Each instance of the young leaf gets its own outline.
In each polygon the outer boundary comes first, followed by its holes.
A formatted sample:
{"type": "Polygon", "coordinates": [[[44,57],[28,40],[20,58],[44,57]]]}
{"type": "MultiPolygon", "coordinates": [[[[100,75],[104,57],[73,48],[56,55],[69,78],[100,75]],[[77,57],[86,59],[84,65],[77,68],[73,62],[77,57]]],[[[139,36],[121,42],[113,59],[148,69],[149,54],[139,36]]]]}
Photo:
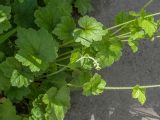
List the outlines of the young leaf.
{"type": "Polygon", "coordinates": [[[82,15],[84,15],[88,13],[93,9],[91,4],[91,0],[76,0],[75,3],[75,7],[78,8],[78,12],[82,15]]]}
{"type": "Polygon", "coordinates": [[[100,65],[101,69],[102,68],[110,66],[120,58],[122,54],[122,50],[123,46],[121,42],[120,43],[119,39],[115,38],[111,39],[107,37],[109,36],[104,36],[102,41],[99,41],[92,44],[94,45],[92,45],[96,52],[97,52],[96,55],[95,59],[97,60],[100,65]]]}
{"type": "Polygon", "coordinates": [[[73,35],[72,34],[75,28],[75,24],[73,19],[72,18],[68,16],[65,16],[61,18],[61,22],[60,23],[56,25],[56,27],[53,32],[56,36],[57,35],[60,40],[72,40],[73,39],[73,35]]]}
{"type": "Polygon", "coordinates": [[[16,114],[16,110],[14,106],[12,104],[10,100],[6,99],[1,99],[1,103],[3,104],[0,104],[0,120],[21,120],[22,118],[17,115],[16,114]]]}
{"type": "Polygon", "coordinates": [[[145,103],[146,99],[145,93],[145,89],[139,88],[141,87],[137,85],[137,86],[134,87],[132,93],[132,97],[136,99],[138,99],[139,102],[143,105],[145,103]]]}
{"type": "Polygon", "coordinates": [[[74,30],[74,34],[75,40],[76,42],[80,42],[83,45],[87,47],[89,47],[92,43],[94,41],[101,41],[103,36],[108,32],[105,30],[103,30],[103,23],[102,25],[99,21],[98,23],[95,18],[87,16],[83,16],[85,17],[80,18],[78,22],[80,27],[82,28],[78,28],[74,30]]]}
{"type": "Polygon", "coordinates": [[[35,22],[38,26],[38,27],[47,29],[47,30],[51,32],[51,30],[52,32],[57,23],[59,23],[60,20],[62,16],[70,16],[72,11],[71,2],[73,0],[50,0],[46,3],[48,4],[44,7],[39,7],[39,9],[35,11],[35,22]]]}
{"type": "Polygon", "coordinates": [[[101,94],[104,90],[106,85],[106,81],[104,81],[101,77],[101,76],[96,73],[90,80],[90,81],[84,84],[83,89],[83,95],[89,96],[92,95],[97,95],[101,94]]]}
{"type": "Polygon", "coordinates": [[[134,40],[130,40],[129,39],[128,44],[131,48],[133,52],[134,53],[138,51],[138,42],[134,40]]]}
{"type": "Polygon", "coordinates": [[[139,21],[139,25],[145,32],[149,37],[153,37],[154,34],[157,30],[157,25],[154,21],[154,19],[153,19],[150,21],[146,19],[141,19],[143,20],[139,19],[138,23],[139,21]]]}
{"type": "Polygon", "coordinates": [[[11,25],[9,21],[11,17],[10,12],[11,14],[11,7],[7,6],[0,5],[0,34],[4,32],[5,31],[7,31],[10,27],[11,29],[11,25]]]}

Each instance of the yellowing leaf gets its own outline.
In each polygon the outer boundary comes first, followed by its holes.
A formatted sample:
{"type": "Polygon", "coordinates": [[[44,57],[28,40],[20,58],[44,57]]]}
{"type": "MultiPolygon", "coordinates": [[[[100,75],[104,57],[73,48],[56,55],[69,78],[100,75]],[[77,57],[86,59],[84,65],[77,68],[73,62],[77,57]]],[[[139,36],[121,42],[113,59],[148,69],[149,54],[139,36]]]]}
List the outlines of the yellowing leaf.
{"type": "Polygon", "coordinates": [[[11,85],[16,87],[20,88],[24,86],[24,87],[28,87],[29,85],[29,84],[33,81],[29,79],[21,74],[16,70],[14,70],[11,77],[11,85]]]}
{"type": "Polygon", "coordinates": [[[145,19],[143,20],[139,20],[139,26],[142,27],[142,28],[149,37],[153,37],[154,34],[157,30],[157,24],[152,21],[150,21],[145,19]]]}
{"type": "Polygon", "coordinates": [[[143,105],[144,104],[146,100],[145,91],[144,89],[140,88],[140,86],[135,86],[133,89],[132,93],[132,97],[136,99],[138,99],[139,102],[143,105]]]}

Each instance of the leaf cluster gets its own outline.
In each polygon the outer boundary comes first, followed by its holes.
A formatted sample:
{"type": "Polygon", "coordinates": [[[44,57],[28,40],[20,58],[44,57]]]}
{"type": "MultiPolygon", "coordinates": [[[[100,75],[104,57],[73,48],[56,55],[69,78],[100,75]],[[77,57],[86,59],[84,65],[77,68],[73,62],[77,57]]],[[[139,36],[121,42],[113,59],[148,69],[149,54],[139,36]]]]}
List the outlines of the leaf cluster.
{"type": "MultiPolygon", "coordinates": [[[[153,16],[145,17],[149,14],[142,10],[139,12],[120,13],[116,18],[116,29],[107,28],[93,17],[88,16],[87,13],[93,10],[91,3],[91,0],[3,0],[3,2],[0,1],[0,80],[0,120],[63,120],[67,111],[70,107],[70,92],[73,90],[83,89],[83,95],[89,96],[102,94],[106,87],[106,82],[98,73],[94,73],[90,70],[98,70],[110,66],[120,59],[122,55],[123,47],[126,41],[131,48],[135,53],[138,49],[138,40],[148,38],[152,40],[157,33],[159,26],[159,22],[155,20],[153,16]],[[74,12],[78,15],[78,20],[75,15],[74,12]],[[73,11],[76,7],[77,11],[73,11]]],[[[133,90],[133,97],[139,100],[143,105],[146,99],[144,90],[137,86],[133,90]]]]}

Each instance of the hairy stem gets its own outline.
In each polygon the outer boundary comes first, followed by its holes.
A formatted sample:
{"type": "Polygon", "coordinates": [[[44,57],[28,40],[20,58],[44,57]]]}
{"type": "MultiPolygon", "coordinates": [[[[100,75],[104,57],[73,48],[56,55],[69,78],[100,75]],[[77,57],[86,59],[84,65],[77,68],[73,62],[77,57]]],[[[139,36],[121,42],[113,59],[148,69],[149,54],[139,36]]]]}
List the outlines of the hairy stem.
{"type": "MultiPolygon", "coordinates": [[[[109,87],[105,87],[105,90],[132,90],[134,87],[135,86],[131,87],[125,87],[119,86],[115,87],[111,87],[107,86],[109,87]]],[[[160,88],[160,85],[147,85],[145,86],[141,86],[139,87],[145,89],[156,88],[160,88]]],[[[72,84],[68,83],[67,86],[72,87],[78,88],[82,88],[84,86],[79,86],[72,84]]]]}
{"type": "MultiPolygon", "coordinates": [[[[131,90],[135,87],[105,87],[105,90],[131,90]]],[[[160,88],[160,85],[149,85],[147,86],[140,86],[140,88],[148,89],[151,88],[160,88]]]]}
{"type": "Polygon", "coordinates": [[[49,74],[45,77],[50,77],[64,71],[68,68],[66,66],[62,68],[55,72],[49,74]]]}
{"type": "MultiPolygon", "coordinates": [[[[134,19],[129,21],[113,26],[107,29],[109,30],[113,30],[114,29],[122,26],[133,22],[137,20],[138,19],[134,19]]],[[[160,15],[160,12],[159,12],[145,16],[145,18],[152,17],[152,16],[156,16],[160,15]]]]}

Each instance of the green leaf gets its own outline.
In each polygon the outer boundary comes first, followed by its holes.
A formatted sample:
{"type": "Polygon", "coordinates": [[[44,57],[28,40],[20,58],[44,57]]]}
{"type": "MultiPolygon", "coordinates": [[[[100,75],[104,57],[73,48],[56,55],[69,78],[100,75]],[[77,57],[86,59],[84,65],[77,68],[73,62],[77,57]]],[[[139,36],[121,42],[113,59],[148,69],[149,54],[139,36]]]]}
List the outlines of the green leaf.
{"type": "Polygon", "coordinates": [[[71,82],[71,84],[78,86],[80,86],[80,87],[84,85],[85,83],[90,81],[90,79],[92,76],[91,71],[85,70],[78,71],[77,69],[77,71],[73,71],[72,75],[73,79],[71,82]]]}
{"type": "Polygon", "coordinates": [[[80,27],[82,28],[78,28],[74,30],[74,34],[75,40],[76,42],[80,42],[83,45],[87,47],[89,47],[92,43],[94,41],[101,41],[103,36],[108,32],[105,30],[103,30],[103,23],[102,25],[99,21],[98,23],[95,18],[87,16],[83,16],[85,17],[80,18],[78,22],[80,27]]]}
{"type": "Polygon", "coordinates": [[[70,106],[70,92],[69,88],[68,88],[65,86],[62,87],[58,90],[56,94],[55,93],[55,89],[51,88],[53,91],[53,93],[50,89],[49,92],[50,90],[50,94],[47,94],[48,98],[52,98],[52,99],[48,99],[48,103],[46,104],[48,104],[46,110],[46,119],[62,120],[64,120],[65,115],[70,106]],[[53,94],[54,96],[55,94],[55,99],[53,99],[53,94]]]}
{"type": "Polygon", "coordinates": [[[18,25],[22,27],[28,27],[26,28],[34,26],[34,11],[37,6],[37,0],[26,0],[22,2],[19,2],[19,0],[14,0],[13,8],[14,14],[15,12],[14,18],[14,22],[18,25]]]}
{"type": "Polygon", "coordinates": [[[43,62],[40,59],[33,57],[34,60],[36,60],[31,62],[31,61],[28,60],[29,60],[24,57],[18,54],[16,54],[15,58],[20,62],[22,63],[22,65],[27,66],[30,68],[31,71],[33,72],[39,72],[40,71],[40,66],[37,65],[35,65],[36,63],[34,63],[34,62],[37,62],[38,64],[41,64],[43,62]],[[33,63],[32,62],[33,62],[33,63]],[[33,63],[34,63],[34,64],[33,63]]]}
{"type": "Polygon", "coordinates": [[[29,29],[19,28],[18,31],[18,38],[16,42],[17,45],[20,50],[18,54],[16,55],[16,59],[21,62],[25,66],[29,66],[29,67],[33,73],[34,72],[39,71],[40,69],[44,70],[46,68],[47,64],[53,62],[57,57],[58,45],[56,41],[45,29],[41,29],[38,31],[32,30],[34,29],[29,29]]]}
{"type": "Polygon", "coordinates": [[[102,41],[99,41],[92,44],[94,45],[92,45],[94,49],[96,52],[96,56],[95,58],[100,65],[101,68],[104,68],[110,66],[115,62],[119,60],[122,55],[122,50],[123,46],[119,39],[115,38],[111,39],[107,36],[104,36],[102,41]]]}
{"type": "Polygon", "coordinates": [[[5,61],[0,64],[0,69],[3,73],[5,77],[10,79],[14,70],[18,70],[21,69],[21,65],[19,63],[16,59],[12,57],[8,57],[5,61]]]}
{"type": "Polygon", "coordinates": [[[137,85],[137,86],[134,87],[132,93],[132,97],[136,99],[138,99],[139,102],[143,105],[145,103],[146,99],[145,93],[145,89],[139,88],[141,87],[137,85]]]}
{"type": "Polygon", "coordinates": [[[11,77],[11,85],[19,88],[24,87],[28,87],[32,81],[33,80],[26,77],[21,74],[16,70],[14,70],[11,77]]]}
{"type": "Polygon", "coordinates": [[[0,5],[0,34],[4,32],[4,31],[8,31],[9,28],[11,28],[11,25],[9,21],[11,17],[10,12],[11,14],[11,7],[7,6],[0,5]]]}
{"type": "Polygon", "coordinates": [[[104,90],[106,85],[106,81],[101,78],[101,76],[96,73],[90,80],[90,81],[84,84],[83,89],[83,95],[89,96],[92,95],[97,95],[101,94],[104,90]]]}
{"type": "Polygon", "coordinates": [[[31,111],[31,117],[30,115],[29,120],[45,120],[45,111],[44,102],[43,104],[42,99],[43,95],[42,94],[37,97],[39,98],[36,98],[33,102],[32,101],[33,107],[31,111]]]}
{"type": "Polygon", "coordinates": [[[66,108],[70,108],[70,89],[68,87],[64,86],[62,86],[58,91],[55,97],[55,101],[58,103],[63,104],[61,105],[68,107],[66,108]]]}
{"type": "Polygon", "coordinates": [[[14,106],[12,104],[10,100],[6,99],[1,99],[1,103],[3,104],[0,104],[0,120],[21,120],[21,118],[17,115],[16,114],[16,110],[14,106]]]}
{"type": "Polygon", "coordinates": [[[58,74],[56,74],[46,79],[48,80],[44,81],[43,80],[43,84],[47,87],[47,90],[49,85],[51,87],[54,86],[58,88],[62,88],[60,87],[63,86],[67,84],[66,80],[67,74],[65,72],[61,72],[58,74]]]}
{"type": "Polygon", "coordinates": [[[138,23],[139,21],[139,25],[145,32],[149,37],[153,37],[154,34],[157,30],[157,25],[154,21],[154,19],[153,19],[150,21],[146,19],[141,19],[143,20],[139,19],[138,23]]]}
{"type": "Polygon", "coordinates": [[[56,36],[57,35],[60,40],[72,40],[73,39],[73,35],[72,34],[75,28],[75,24],[73,19],[71,17],[67,16],[61,18],[61,22],[58,24],[56,26],[53,32],[56,36]]]}
{"type": "Polygon", "coordinates": [[[134,40],[130,40],[129,39],[128,44],[131,48],[133,52],[134,53],[138,51],[138,42],[134,40]]]}
{"type": "Polygon", "coordinates": [[[50,0],[46,3],[49,3],[44,7],[39,7],[39,9],[35,11],[35,22],[38,26],[38,27],[47,29],[47,30],[51,32],[51,30],[52,32],[57,23],[59,23],[60,20],[62,16],[70,16],[72,11],[71,2],[73,0],[50,0]]]}
{"type": "Polygon", "coordinates": [[[9,89],[10,87],[10,80],[4,76],[2,71],[0,71],[0,91],[3,91],[1,90],[5,91],[9,89]]]}
{"type": "Polygon", "coordinates": [[[78,12],[82,15],[84,15],[90,12],[91,12],[92,8],[93,9],[91,4],[91,0],[76,0],[75,3],[75,7],[78,8],[78,12]]]}
{"type": "Polygon", "coordinates": [[[19,88],[15,87],[11,87],[10,89],[5,92],[5,94],[7,97],[8,98],[11,100],[16,102],[19,101],[23,100],[24,96],[25,97],[31,92],[29,88],[23,87],[19,88]]]}
{"type": "Polygon", "coordinates": [[[145,34],[143,30],[139,31],[132,31],[131,35],[129,39],[134,40],[141,39],[145,38],[145,34]]]}
{"type": "Polygon", "coordinates": [[[78,63],[77,61],[81,56],[80,50],[74,50],[71,54],[70,58],[70,62],[68,66],[69,66],[74,69],[75,68],[80,67],[79,61],[78,63]]]}
{"type": "Polygon", "coordinates": [[[122,11],[120,12],[116,15],[115,22],[117,25],[123,23],[134,19],[135,18],[128,13],[129,12],[122,11]]]}
{"type": "Polygon", "coordinates": [[[79,50],[76,50],[72,52],[70,59],[70,64],[76,63],[76,62],[81,56],[81,54],[79,50]]]}
{"type": "Polygon", "coordinates": [[[14,58],[10,57],[5,60],[7,61],[4,61],[4,62],[0,64],[0,69],[3,73],[3,74],[6,78],[10,79],[11,85],[13,86],[20,87],[24,86],[27,87],[32,80],[33,79],[33,75],[29,72],[28,71],[27,69],[23,68],[22,68],[21,64],[14,58]]]}
{"type": "Polygon", "coordinates": [[[2,62],[5,58],[5,53],[1,51],[0,52],[0,62],[2,62]]]}
{"type": "Polygon", "coordinates": [[[37,100],[33,102],[34,108],[32,110],[32,117],[31,115],[30,120],[38,120],[38,118],[43,120],[42,118],[45,118],[47,120],[53,120],[51,119],[58,120],[62,120],[64,119],[65,113],[66,113],[70,106],[70,91],[68,87],[65,86],[61,87],[58,91],[57,88],[53,87],[51,87],[40,99],[40,95],[37,100]],[[38,105],[37,103],[38,101],[38,105]]]}

